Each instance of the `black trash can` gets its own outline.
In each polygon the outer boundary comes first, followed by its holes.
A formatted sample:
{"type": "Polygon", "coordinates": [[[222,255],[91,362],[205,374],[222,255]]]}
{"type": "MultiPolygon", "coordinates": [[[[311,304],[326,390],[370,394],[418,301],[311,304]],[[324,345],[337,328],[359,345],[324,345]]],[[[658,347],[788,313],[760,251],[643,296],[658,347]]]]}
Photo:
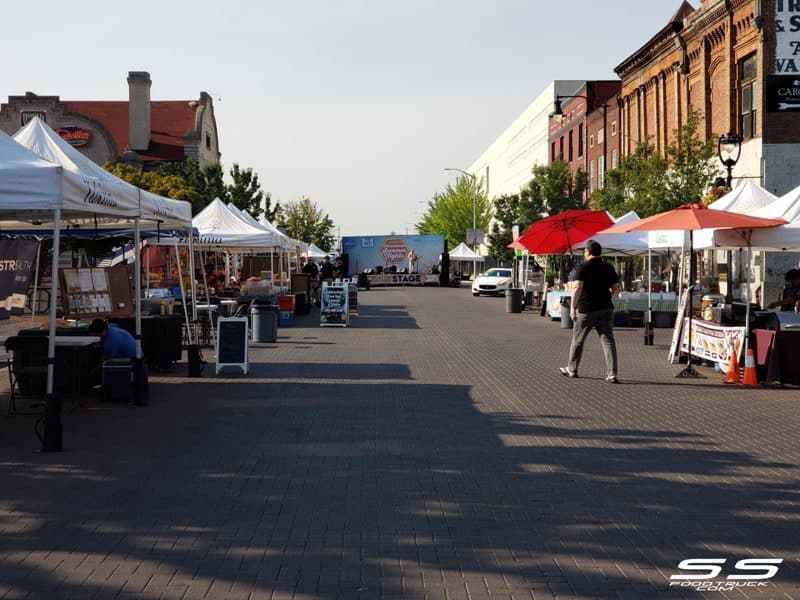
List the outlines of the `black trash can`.
{"type": "Polygon", "coordinates": [[[562,296],[560,303],[561,328],[568,329],[572,329],[574,325],[570,315],[571,301],[571,297],[567,296],[562,296]]]}
{"type": "Polygon", "coordinates": [[[512,288],[506,290],[505,294],[506,300],[506,313],[521,313],[522,309],[522,302],[524,295],[524,290],[520,288],[512,288]]]}
{"type": "Polygon", "coordinates": [[[278,316],[278,307],[274,305],[263,303],[256,301],[251,306],[252,336],[252,341],[258,343],[273,343],[277,341],[278,316]]]}

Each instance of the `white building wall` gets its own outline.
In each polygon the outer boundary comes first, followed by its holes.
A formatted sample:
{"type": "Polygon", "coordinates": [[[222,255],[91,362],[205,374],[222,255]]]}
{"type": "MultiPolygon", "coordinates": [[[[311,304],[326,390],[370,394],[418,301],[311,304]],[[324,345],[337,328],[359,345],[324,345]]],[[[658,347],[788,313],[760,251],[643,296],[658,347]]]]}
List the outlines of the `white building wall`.
{"type": "Polygon", "coordinates": [[[539,95],[513,122],[480,156],[467,170],[483,180],[487,195],[490,200],[499,196],[517,193],[526,186],[532,177],[532,168],[537,165],[547,165],[549,161],[548,125],[549,115],[552,111],[556,94],[561,95],[575,94],[587,82],[583,81],[554,81],[547,85],[539,95]]]}

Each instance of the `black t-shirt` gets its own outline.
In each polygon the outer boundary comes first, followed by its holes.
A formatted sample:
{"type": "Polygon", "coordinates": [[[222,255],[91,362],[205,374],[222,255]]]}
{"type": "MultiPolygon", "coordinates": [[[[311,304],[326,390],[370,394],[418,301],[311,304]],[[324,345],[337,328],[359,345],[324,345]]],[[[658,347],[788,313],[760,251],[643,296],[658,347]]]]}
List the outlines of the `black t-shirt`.
{"type": "Polygon", "coordinates": [[[317,265],[314,263],[306,263],[302,268],[302,272],[309,274],[311,279],[315,279],[319,271],[317,265]]]}
{"type": "Polygon", "coordinates": [[[599,310],[613,309],[612,296],[610,289],[612,285],[619,282],[619,278],[613,266],[598,257],[586,261],[579,267],[576,279],[584,284],[578,302],[577,311],[583,313],[599,310]]]}
{"type": "Polygon", "coordinates": [[[333,264],[328,261],[323,261],[320,267],[320,277],[323,279],[334,279],[334,271],[335,269],[333,264]]]}

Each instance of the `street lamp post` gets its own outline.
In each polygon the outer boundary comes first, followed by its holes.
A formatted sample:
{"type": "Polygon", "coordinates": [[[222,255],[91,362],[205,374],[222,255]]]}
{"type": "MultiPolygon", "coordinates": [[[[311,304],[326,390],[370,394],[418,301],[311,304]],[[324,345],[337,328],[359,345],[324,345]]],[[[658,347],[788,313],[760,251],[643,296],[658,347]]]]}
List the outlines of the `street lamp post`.
{"type": "Polygon", "coordinates": [[[587,95],[556,95],[554,103],[554,111],[548,116],[560,121],[564,116],[561,104],[561,99],[572,98],[583,98],[586,102],[588,107],[590,104],[592,109],[601,108],[603,112],[602,117],[603,121],[602,125],[603,135],[603,165],[602,169],[603,181],[603,188],[606,184],[607,162],[607,110],[609,105],[605,103],[601,104],[598,103],[587,95]]]}
{"type": "Polygon", "coordinates": [[[473,174],[457,168],[445,168],[444,171],[456,171],[470,178],[472,186],[473,212],[473,226],[472,230],[473,234],[473,251],[477,252],[477,227],[476,223],[477,217],[477,191],[476,176],[473,174]]]}
{"type": "Polygon", "coordinates": [[[737,133],[733,132],[729,132],[720,136],[718,140],[718,154],[720,161],[727,170],[727,187],[731,190],[732,182],[732,170],[739,160],[741,152],[742,137],[737,133]]]}
{"type": "MultiPolygon", "coordinates": [[[[726,182],[728,190],[732,189],[732,170],[740,158],[742,139],[741,135],[735,132],[729,132],[720,136],[718,140],[718,156],[722,164],[727,170],[727,177],[726,182]]],[[[731,304],[733,296],[733,275],[731,251],[728,249],[726,260],[727,279],[726,288],[726,303],[731,304]]],[[[741,254],[739,264],[741,266],[741,254]]]]}

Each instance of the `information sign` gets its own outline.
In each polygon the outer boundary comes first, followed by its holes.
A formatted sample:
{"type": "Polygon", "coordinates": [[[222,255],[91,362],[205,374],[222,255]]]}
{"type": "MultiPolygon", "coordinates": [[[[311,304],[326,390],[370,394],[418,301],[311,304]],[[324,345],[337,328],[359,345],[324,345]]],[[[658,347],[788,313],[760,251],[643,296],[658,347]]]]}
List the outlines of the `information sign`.
{"type": "Polygon", "coordinates": [[[349,321],[348,308],[348,284],[323,282],[320,310],[320,326],[335,326],[346,327],[349,321]]]}
{"type": "Polygon", "coordinates": [[[219,317],[217,324],[217,337],[216,354],[217,358],[216,373],[217,375],[224,366],[239,366],[246,375],[249,367],[248,338],[248,319],[244,317],[219,317]]]}

